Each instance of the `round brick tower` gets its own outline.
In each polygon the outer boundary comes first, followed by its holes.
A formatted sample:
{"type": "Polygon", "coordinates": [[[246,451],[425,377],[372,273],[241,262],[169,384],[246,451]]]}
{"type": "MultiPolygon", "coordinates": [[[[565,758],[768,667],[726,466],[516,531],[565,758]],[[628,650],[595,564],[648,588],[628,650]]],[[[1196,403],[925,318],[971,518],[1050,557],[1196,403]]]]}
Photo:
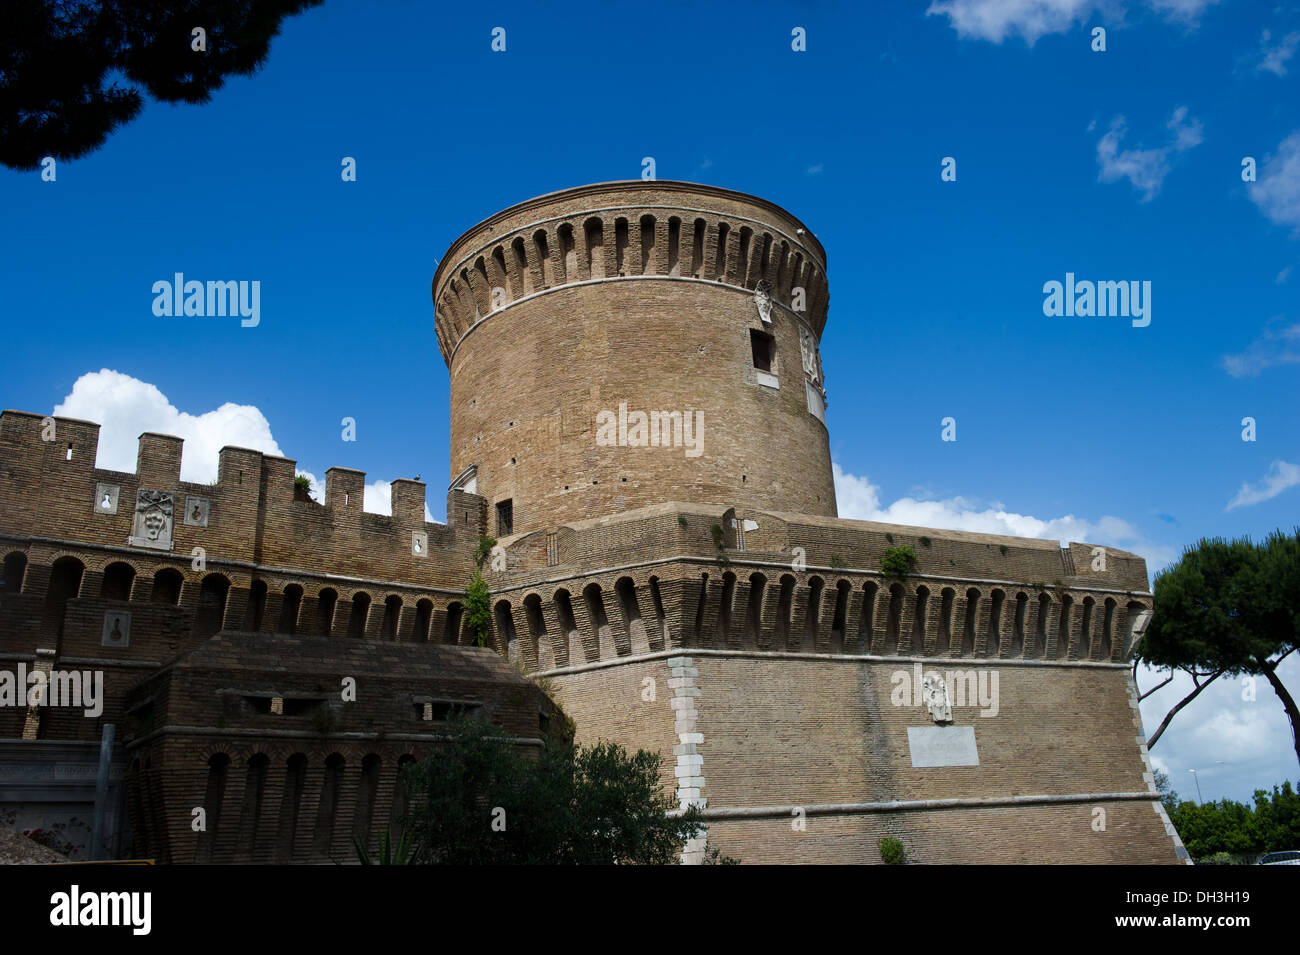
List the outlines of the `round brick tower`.
{"type": "Polygon", "coordinates": [[[582,186],[513,205],[469,230],[452,244],[433,277],[437,338],[450,372],[451,464],[453,480],[488,499],[491,531],[500,537],[668,501],[738,505],[834,517],[836,513],[818,346],[829,304],[824,249],[800,221],[772,203],[742,193],[684,182],[635,180],[582,186]]]}

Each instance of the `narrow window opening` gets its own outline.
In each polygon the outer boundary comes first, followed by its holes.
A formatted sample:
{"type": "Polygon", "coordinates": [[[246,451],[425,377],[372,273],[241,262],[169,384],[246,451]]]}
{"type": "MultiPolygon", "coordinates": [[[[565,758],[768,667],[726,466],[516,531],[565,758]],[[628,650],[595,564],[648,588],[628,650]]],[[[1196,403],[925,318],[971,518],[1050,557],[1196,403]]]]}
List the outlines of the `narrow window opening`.
{"type": "Polygon", "coordinates": [[[497,537],[510,536],[513,532],[513,505],[512,498],[496,503],[497,531],[497,537]]]}
{"type": "Polygon", "coordinates": [[[775,351],[775,338],[769,334],[756,329],[751,329],[750,333],[753,364],[756,370],[768,373],[773,373],[773,362],[775,351]]]}

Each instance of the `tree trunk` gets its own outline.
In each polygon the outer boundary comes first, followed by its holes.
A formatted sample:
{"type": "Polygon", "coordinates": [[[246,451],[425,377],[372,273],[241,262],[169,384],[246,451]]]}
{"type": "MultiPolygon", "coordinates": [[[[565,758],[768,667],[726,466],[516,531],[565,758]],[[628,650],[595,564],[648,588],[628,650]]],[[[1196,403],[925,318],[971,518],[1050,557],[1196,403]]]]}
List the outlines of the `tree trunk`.
{"type": "Polygon", "coordinates": [[[1291,695],[1276,674],[1277,662],[1272,663],[1257,657],[1261,670],[1272,686],[1282,703],[1290,721],[1293,735],[1293,744],[1296,754],[1298,763],[1300,763],[1300,709],[1291,695]]]}

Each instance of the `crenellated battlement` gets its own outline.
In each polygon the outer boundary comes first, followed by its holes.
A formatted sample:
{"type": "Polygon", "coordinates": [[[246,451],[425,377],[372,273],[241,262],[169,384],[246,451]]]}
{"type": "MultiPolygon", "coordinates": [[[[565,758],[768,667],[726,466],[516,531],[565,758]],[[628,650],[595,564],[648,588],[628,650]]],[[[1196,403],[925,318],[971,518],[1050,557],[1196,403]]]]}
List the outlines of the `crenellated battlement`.
{"type": "Polygon", "coordinates": [[[336,466],[327,471],[324,503],[313,501],[295,489],[296,461],[230,445],[220,449],[217,481],[208,484],[180,479],[184,442],[176,436],[145,432],[139,438],[135,473],[96,468],[99,424],[6,409],[0,416],[0,535],[15,539],[54,540],[189,563],[200,550],[204,562],[315,568],[322,573],[403,581],[413,584],[462,588],[482,525],[483,509],[461,490],[449,492],[446,524],[425,522],[425,483],[404,478],[393,481],[391,515],[364,512],[365,472],[336,466]]]}
{"type": "Polygon", "coordinates": [[[436,329],[441,350],[449,368],[460,340],[481,321],[517,302],[566,286],[600,281],[657,278],[716,283],[751,294],[763,281],[773,303],[806,321],[819,339],[829,305],[824,251],[808,229],[779,207],[740,193],[682,182],[633,180],[588,186],[556,193],[505,210],[466,233],[453,244],[439,266],[433,284],[436,329]],[[665,198],[680,195],[679,203],[665,205],[665,198]],[[802,301],[795,300],[794,289],[802,289],[802,301]]]}

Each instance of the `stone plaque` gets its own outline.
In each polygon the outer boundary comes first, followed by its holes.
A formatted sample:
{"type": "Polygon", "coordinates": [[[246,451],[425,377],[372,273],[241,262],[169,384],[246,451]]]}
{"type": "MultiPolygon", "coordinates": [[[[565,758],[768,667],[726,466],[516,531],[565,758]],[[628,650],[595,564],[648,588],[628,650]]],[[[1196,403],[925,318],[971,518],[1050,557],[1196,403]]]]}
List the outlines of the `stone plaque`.
{"type": "Polygon", "coordinates": [[[979,766],[974,730],[972,726],[925,726],[907,728],[908,740],[912,766],[916,768],[958,766],[979,766]]]}
{"type": "Polygon", "coordinates": [[[133,532],[127,541],[130,546],[146,547],[155,549],[170,550],[172,546],[173,512],[173,495],[167,492],[139,489],[137,495],[137,499],[133,525],[133,532]]]}
{"type": "Polygon", "coordinates": [[[100,483],[96,485],[94,508],[95,513],[113,515],[117,514],[120,494],[120,486],[100,483]]]}
{"type": "Polygon", "coordinates": [[[413,556],[423,558],[427,556],[428,548],[428,536],[426,532],[414,531],[412,534],[411,552],[413,556]]]}
{"type": "Polygon", "coordinates": [[[192,526],[207,527],[209,518],[210,504],[209,499],[198,497],[186,496],[183,524],[192,526]]]}
{"type": "Polygon", "coordinates": [[[131,613],[121,611],[107,611],[104,616],[104,622],[101,646],[113,648],[128,648],[130,644],[131,613]]]}

